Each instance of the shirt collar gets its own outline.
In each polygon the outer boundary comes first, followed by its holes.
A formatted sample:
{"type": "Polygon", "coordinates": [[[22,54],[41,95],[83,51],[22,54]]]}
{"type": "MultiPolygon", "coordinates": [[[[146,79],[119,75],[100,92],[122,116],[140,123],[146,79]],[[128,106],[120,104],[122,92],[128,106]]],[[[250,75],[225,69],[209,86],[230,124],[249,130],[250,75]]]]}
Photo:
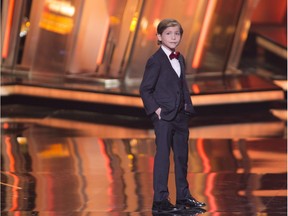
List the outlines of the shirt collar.
{"type": "Polygon", "coordinates": [[[161,47],[164,52],[167,56],[169,59],[169,55],[170,55],[172,51],[166,47],[162,45],[161,46],[161,47]]]}

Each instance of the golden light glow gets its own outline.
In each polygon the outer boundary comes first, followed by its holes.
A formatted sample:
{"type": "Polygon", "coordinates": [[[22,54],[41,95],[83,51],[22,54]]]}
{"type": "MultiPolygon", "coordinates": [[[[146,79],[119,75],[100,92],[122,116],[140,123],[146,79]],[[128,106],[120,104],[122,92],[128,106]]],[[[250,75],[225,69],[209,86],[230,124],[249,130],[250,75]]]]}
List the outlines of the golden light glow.
{"type": "Polygon", "coordinates": [[[19,36],[22,37],[26,36],[29,30],[30,24],[29,20],[27,20],[29,19],[25,17],[24,19],[25,19],[22,24],[21,27],[20,31],[19,36]]]}
{"type": "Polygon", "coordinates": [[[75,11],[75,7],[71,5],[71,3],[70,2],[55,0],[51,0],[46,3],[49,10],[49,11],[60,14],[66,16],[72,17],[74,15],[75,11]]]}
{"type": "Polygon", "coordinates": [[[142,19],[141,24],[141,28],[143,32],[147,32],[146,31],[148,27],[148,21],[145,17],[143,18],[142,19]]]}
{"type": "Polygon", "coordinates": [[[70,2],[55,0],[49,0],[45,2],[45,5],[41,20],[39,26],[45,30],[61,34],[67,34],[71,32],[73,27],[73,21],[72,17],[74,16],[75,12],[75,7],[71,5],[71,3],[70,2]]]}
{"type": "Polygon", "coordinates": [[[39,157],[43,158],[47,158],[64,157],[68,157],[70,154],[68,149],[60,143],[55,143],[57,144],[51,144],[48,149],[45,150],[39,153],[38,154],[39,157]]]}
{"type": "Polygon", "coordinates": [[[158,28],[157,27],[160,22],[160,19],[155,19],[153,23],[154,28],[158,28]]]}
{"type": "Polygon", "coordinates": [[[120,23],[120,19],[118,17],[114,16],[110,16],[110,24],[112,25],[116,25],[120,23]]]}
{"type": "Polygon", "coordinates": [[[26,145],[27,143],[27,138],[25,137],[17,137],[17,142],[21,145],[26,145]]]}
{"type": "Polygon", "coordinates": [[[249,31],[247,30],[250,28],[251,22],[252,21],[248,20],[245,22],[245,29],[244,27],[245,31],[243,31],[240,38],[242,41],[246,41],[248,34],[249,31]]]}
{"type": "Polygon", "coordinates": [[[138,19],[138,17],[134,16],[132,19],[130,26],[130,31],[133,32],[135,31],[137,25],[138,19]]]}
{"type": "Polygon", "coordinates": [[[39,25],[42,28],[49,31],[61,34],[67,34],[71,32],[73,27],[73,19],[69,17],[62,16],[53,14],[48,12],[44,12],[42,15],[42,18],[39,25]]]}
{"type": "Polygon", "coordinates": [[[131,139],[130,141],[130,145],[133,147],[137,145],[138,144],[138,140],[136,139],[131,139]]]}

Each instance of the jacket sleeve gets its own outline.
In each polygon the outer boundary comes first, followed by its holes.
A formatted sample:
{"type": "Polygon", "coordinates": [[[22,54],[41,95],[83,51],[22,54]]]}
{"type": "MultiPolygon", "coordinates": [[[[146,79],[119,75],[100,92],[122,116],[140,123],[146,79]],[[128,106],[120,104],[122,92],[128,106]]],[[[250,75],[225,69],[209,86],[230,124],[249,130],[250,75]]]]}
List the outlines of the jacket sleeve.
{"type": "Polygon", "coordinates": [[[142,81],[140,85],[140,95],[142,99],[147,116],[155,112],[159,107],[153,96],[160,72],[160,64],[151,57],[151,58],[148,59],[145,69],[142,81]]]}

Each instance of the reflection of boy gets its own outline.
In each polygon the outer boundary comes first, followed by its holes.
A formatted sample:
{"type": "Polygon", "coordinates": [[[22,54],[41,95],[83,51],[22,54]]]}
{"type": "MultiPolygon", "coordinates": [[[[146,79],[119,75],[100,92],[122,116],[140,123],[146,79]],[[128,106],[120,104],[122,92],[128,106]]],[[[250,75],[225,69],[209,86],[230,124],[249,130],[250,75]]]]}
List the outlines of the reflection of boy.
{"type": "Polygon", "coordinates": [[[153,183],[154,192],[152,212],[169,212],[187,208],[198,207],[203,207],[206,203],[199,202],[191,196],[187,179],[188,147],[189,131],[188,124],[189,116],[195,113],[191,100],[185,77],[185,64],[183,56],[174,51],[181,41],[183,30],[179,22],[172,19],[164,19],[158,24],[157,31],[158,44],[162,46],[148,59],[140,87],[140,94],[147,114],[151,119],[153,123],[156,137],[156,152],[154,160],[153,183]],[[169,157],[171,147],[173,150],[175,167],[176,193],[176,206],[172,205],[169,200],[168,179],[170,162],[169,157]]]}

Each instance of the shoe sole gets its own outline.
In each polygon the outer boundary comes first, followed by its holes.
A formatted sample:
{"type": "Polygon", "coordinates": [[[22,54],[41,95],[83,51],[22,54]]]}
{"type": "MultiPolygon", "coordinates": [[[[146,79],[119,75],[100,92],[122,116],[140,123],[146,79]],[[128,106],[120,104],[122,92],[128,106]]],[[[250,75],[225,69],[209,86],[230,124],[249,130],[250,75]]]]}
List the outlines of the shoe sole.
{"type": "Polygon", "coordinates": [[[202,208],[206,206],[206,205],[201,206],[187,207],[184,205],[176,205],[176,207],[180,210],[186,210],[198,208],[202,208]]]}

